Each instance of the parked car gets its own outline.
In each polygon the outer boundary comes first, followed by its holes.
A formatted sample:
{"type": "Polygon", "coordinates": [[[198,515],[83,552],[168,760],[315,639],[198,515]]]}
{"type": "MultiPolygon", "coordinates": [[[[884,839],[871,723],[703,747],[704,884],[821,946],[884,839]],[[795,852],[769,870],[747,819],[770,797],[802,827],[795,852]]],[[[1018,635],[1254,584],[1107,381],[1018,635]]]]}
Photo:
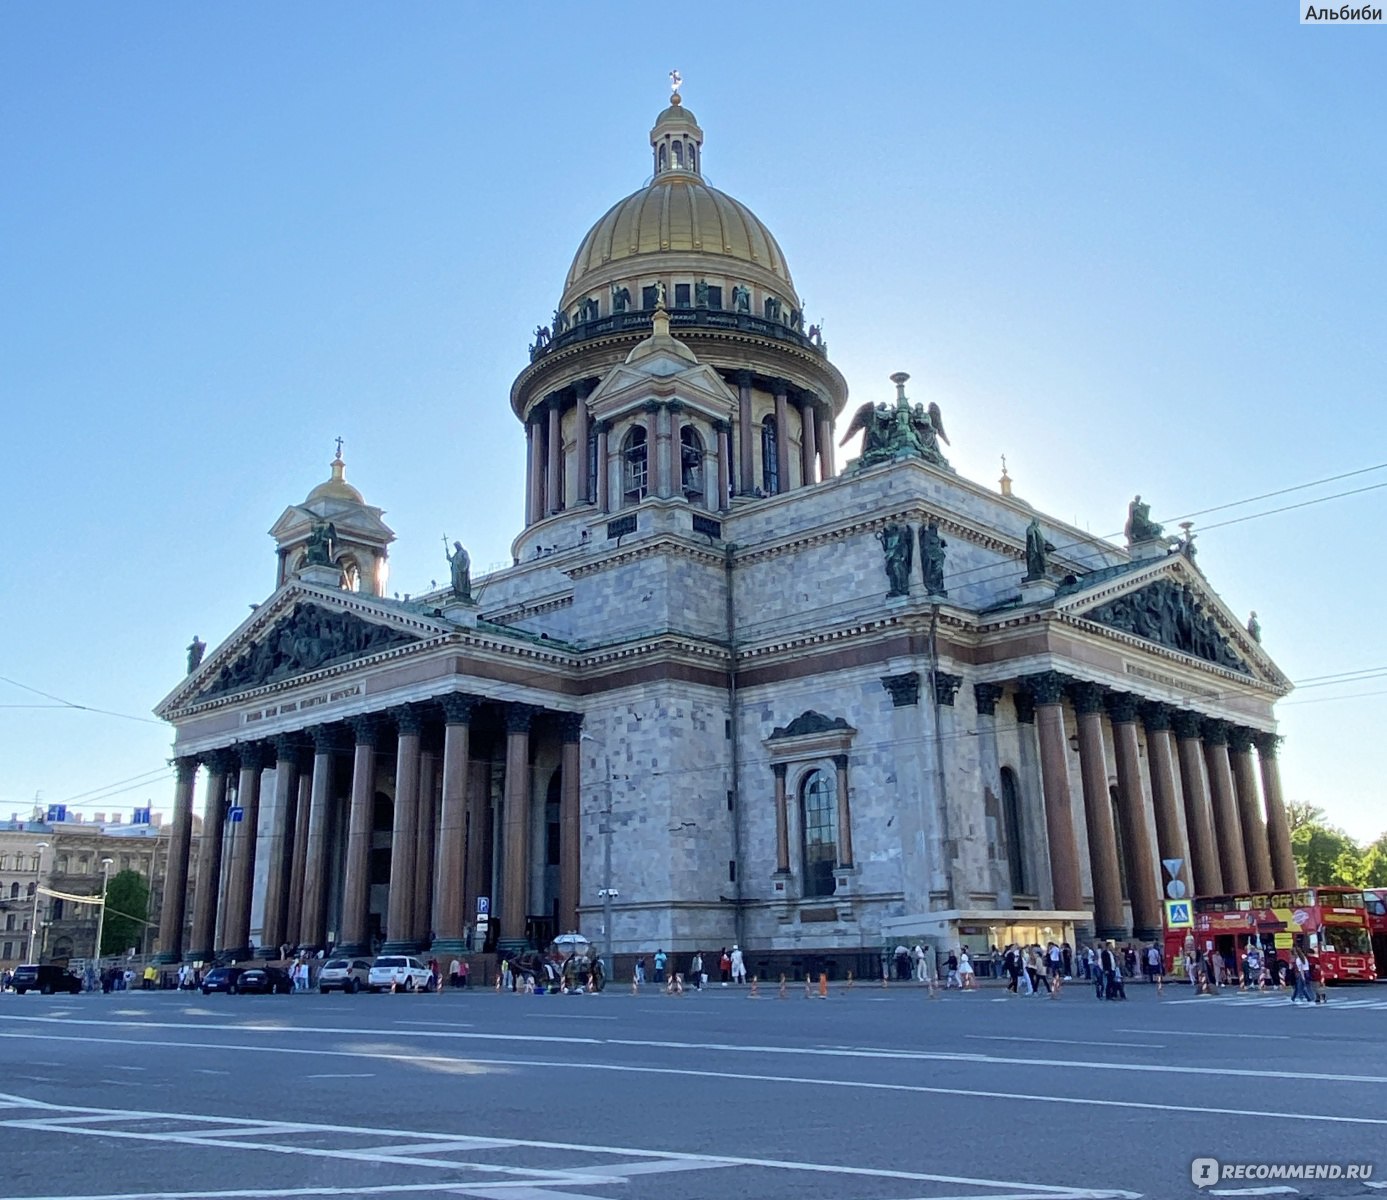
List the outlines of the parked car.
{"type": "Polygon", "coordinates": [[[238,967],[213,967],[203,978],[201,989],[203,995],[207,995],[213,992],[223,992],[234,995],[238,989],[238,982],[245,969],[238,967]]]}
{"type": "Polygon", "coordinates": [[[325,962],[319,973],[318,982],[319,992],[326,993],[336,988],[350,994],[368,986],[370,982],[371,960],[362,958],[334,958],[325,962]]]}
{"type": "Polygon", "coordinates": [[[293,981],[288,973],[281,968],[270,966],[260,968],[250,968],[243,971],[236,983],[236,991],[245,994],[290,994],[293,990],[293,981]]]}
{"type": "Polygon", "coordinates": [[[15,968],[10,984],[17,994],[23,995],[29,990],[36,990],[47,996],[60,991],[78,995],[82,989],[81,979],[74,974],[55,964],[25,964],[15,968]]]}
{"type": "Polygon", "coordinates": [[[423,991],[431,985],[432,973],[419,959],[411,956],[379,956],[369,969],[368,986],[373,993],[394,987],[406,992],[423,991]]]}

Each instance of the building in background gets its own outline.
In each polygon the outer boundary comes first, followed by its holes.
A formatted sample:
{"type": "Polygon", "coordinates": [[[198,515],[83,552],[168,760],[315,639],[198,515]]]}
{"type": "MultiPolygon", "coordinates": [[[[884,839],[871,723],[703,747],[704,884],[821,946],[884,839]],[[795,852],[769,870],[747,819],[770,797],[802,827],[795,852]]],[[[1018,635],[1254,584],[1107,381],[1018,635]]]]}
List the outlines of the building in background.
{"type": "MultiPolygon", "coordinates": [[[[526,509],[509,568],[472,580],[462,545],[449,548],[449,587],[388,599],[383,586],[392,532],[346,476],[340,444],[328,478],[276,521],[274,590],[205,662],[195,642],[187,676],[156,709],[174,727],[179,768],[162,958],[247,957],[260,947],[460,951],[470,945],[517,949],[576,926],[621,953],[745,946],[763,967],[860,958],[907,937],[955,945],[1156,934],[1165,896],[1290,887],[1296,882],[1276,763],[1273,706],[1290,684],[1205,578],[1190,531],[1170,537],[1135,498],[1120,545],[1037,511],[1012,489],[962,478],[949,464],[943,412],[909,397],[902,373],[854,410],[818,326],[808,321],[782,248],[759,217],[703,179],[703,132],[677,93],[649,133],[651,180],[600,217],[580,243],[552,316],[541,321],[508,399],[525,436],[526,509]],[[190,887],[184,867],[198,770],[207,775],[207,867],[190,887]],[[862,453],[840,471],[834,446],[861,433],[862,453]]],[[[472,496],[469,521],[495,521],[484,496],[472,496]]]]}

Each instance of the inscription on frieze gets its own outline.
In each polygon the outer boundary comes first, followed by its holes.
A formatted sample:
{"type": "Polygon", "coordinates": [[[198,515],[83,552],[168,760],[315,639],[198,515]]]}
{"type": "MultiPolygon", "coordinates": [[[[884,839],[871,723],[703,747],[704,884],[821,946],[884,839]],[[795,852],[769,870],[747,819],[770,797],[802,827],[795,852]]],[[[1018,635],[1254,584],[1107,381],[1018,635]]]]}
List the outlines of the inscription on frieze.
{"type": "Polygon", "coordinates": [[[1250,675],[1250,669],[1235,652],[1211,613],[1203,607],[1189,584],[1180,585],[1168,580],[1160,580],[1082,614],[1083,618],[1124,631],[1226,668],[1250,675]]]}

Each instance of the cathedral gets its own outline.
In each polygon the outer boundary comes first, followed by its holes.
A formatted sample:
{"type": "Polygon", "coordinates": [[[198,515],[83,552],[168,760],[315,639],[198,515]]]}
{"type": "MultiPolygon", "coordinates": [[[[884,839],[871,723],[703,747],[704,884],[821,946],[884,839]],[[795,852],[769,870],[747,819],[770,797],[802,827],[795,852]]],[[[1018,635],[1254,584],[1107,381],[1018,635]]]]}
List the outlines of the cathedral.
{"type": "Polygon", "coordinates": [[[755,213],[703,180],[704,133],[677,91],[649,133],[650,182],[608,209],[580,241],[550,324],[538,329],[509,394],[524,436],[525,510],[509,567],[474,578],[464,546],[452,547],[448,586],[398,599],[385,594],[392,530],[347,476],[340,445],[328,477],[274,522],[274,587],[243,624],[208,655],[195,639],[185,677],[155,711],[175,728],[174,830],[158,946],[163,962],[278,956],[281,949],[502,954],[578,930],[615,957],[740,946],[761,970],[853,966],[902,940],[978,950],[1006,942],[1156,936],[1171,899],[1295,886],[1272,707],[1291,685],[1202,574],[1191,531],[1170,537],[1135,498],[1121,546],[1036,511],[1010,489],[965,479],[950,466],[944,413],[910,397],[908,375],[861,383],[872,399],[853,407],[818,327],[807,326],[785,253],[755,213]],[[206,806],[195,885],[188,887],[194,787],[201,771],[206,806]],[[860,453],[840,465],[835,455],[860,435],[860,453]]]}

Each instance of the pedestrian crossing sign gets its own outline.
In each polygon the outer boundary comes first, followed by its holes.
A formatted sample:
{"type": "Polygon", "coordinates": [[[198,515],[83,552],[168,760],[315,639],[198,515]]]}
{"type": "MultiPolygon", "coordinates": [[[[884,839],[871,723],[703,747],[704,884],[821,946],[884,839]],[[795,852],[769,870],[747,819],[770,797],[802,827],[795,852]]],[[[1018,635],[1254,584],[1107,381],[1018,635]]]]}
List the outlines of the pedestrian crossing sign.
{"type": "Polygon", "coordinates": [[[1166,924],[1168,928],[1192,928],[1191,904],[1189,900],[1165,900],[1166,924]]]}

